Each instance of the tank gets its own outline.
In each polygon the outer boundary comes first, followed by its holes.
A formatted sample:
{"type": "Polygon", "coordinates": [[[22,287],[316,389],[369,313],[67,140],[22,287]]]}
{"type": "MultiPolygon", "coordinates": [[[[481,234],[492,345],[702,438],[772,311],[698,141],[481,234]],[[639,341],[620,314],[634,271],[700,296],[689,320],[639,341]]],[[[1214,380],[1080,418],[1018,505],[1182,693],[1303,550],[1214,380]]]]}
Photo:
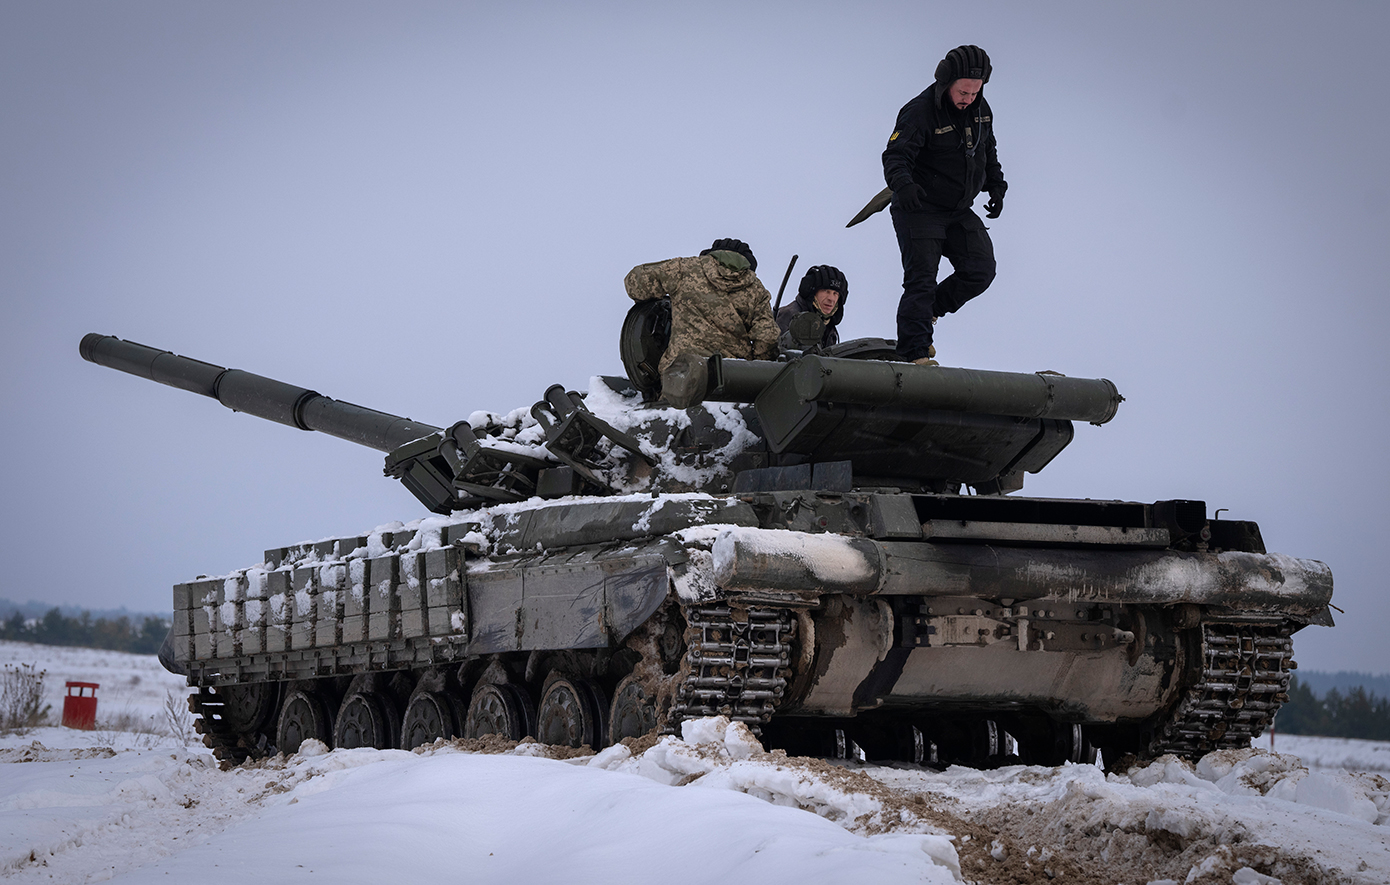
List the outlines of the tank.
{"type": "Polygon", "coordinates": [[[1308,624],[1330,625],[1331,571],[1322,563],[1267,552],[1255,522],[1216,518],[1202,500],[1127,501],[1022,496],[1023,476],[1040,471],[1072,441],[1076,422],[1108,423],[1123,399],[1111,381],[895,363],[890,342],[867,339],[761,362],[711,357],[703,402],[680,411],[657,400],[667,307],[648,303],[630,312],[620,340],[627,377],[596,376],[584,394],[553,385],[528,412],[478,413],[443,428],[335,400],[307,389],[95,333],[80,342],[86,360],[213,398],[233,410],[372,447],[427,512],[398,528],[269,549],[248,568],[173,586],[173,624],[160,659],[197,689],[190,702],[205,742],[225,764],[295,749],[312,737],[331,747],[414,747],[440,739],[494,735],[597,749],[626,739],[677,731],[681,720],[717,714],[748,723],[768,745],[791,752],[944,765],[1051,764],[1171,753],[1186,757],[1250,744],[1287,699],[1294,633],[1308,624]]]}

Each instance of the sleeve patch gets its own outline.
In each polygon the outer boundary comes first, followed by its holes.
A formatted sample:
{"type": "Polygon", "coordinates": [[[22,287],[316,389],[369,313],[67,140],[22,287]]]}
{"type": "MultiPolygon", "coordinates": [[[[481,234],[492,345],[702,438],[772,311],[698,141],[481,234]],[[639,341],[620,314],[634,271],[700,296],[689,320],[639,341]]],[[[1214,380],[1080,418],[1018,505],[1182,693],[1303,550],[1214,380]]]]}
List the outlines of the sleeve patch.
{"type": "Polygon", "coordinates": [[[890,144],[899,137],[901,131],[896,131],[892,133],[889,139],[890,144]]]}

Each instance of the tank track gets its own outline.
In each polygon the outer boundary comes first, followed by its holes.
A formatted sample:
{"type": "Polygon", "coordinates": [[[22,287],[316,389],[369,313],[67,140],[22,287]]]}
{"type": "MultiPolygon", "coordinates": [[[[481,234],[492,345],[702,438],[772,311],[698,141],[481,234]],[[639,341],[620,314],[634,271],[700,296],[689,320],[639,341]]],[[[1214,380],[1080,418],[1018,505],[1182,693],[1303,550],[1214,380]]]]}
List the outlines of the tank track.
{"type": "Polygon", "coordinates": [[[224,703],[222,698],[212,693],[208,687],[200,687],[197,692],[188,696],[188,706],[194,717],[194,728],[202,737],[203,744],[212,751],[220,766],[225,769],[238,765],[254,754],[252,750],[244,746],[243,740],[240,735],[228,729],[220,728],[224,703]]]}
{"type": "Polygon", "coordinates": [[[1214,750],[1249,747],[1251,739],[1262,734],[1288,696],[1287,692],[1293,667],[1291,631],[1284,625],[1254,624],[1203,624],[1202,629],[1201,680],[1187,690],[1169,718],[1157,728],[1147,750],[1153,757],[1167,753],[1193,758],[1214,750]]]}
{"type": "MultiPolygon", "coordinates": [[[[1203,624],[1201,648],[1201,680],[1187,689],[1169,717],[1156,728],[1145,753],[1152,758],[1166,753],[1194,759],[1213,750],[1245,748],[1269,726],[1287,694],[1293,664],[1291,631],[1285,625],[1203,624]]],[[[664,734],[677,734],[682,720],[719,715],[747,723],[755,733],[768,721],[784,695],[791,672],[792,643],[796,637],[796,618],[786,609],[740,609],[721,604],[687,608],[685,637],[687,669],[673,700],[664,734]]],[[[187,698],[197,732],[224,769],[264,753],[245,745],[246,737],[222,725],[225,701],[205,686],[187,698]]]]}
{"type": "Polygon", "coordinates": [[[683,719],[722,715],[746,723],[757,733],[761,724],[769,721],[777,704],[785,695],[797,622],[791,610],[782,609],[733,608],[725,604],[687,608],[685,633],[687,674],[679,686],[670,711],[666,733],[675,733],[683,719]]]}

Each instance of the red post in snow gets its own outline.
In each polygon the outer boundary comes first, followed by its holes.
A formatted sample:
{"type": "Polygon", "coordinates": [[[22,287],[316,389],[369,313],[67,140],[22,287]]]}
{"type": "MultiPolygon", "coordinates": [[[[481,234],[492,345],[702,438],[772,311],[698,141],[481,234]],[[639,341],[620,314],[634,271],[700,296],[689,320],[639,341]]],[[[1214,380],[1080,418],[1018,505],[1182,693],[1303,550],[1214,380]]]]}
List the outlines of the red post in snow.
{"type": "Polygon", "coordinates": [[[64,700],[61,726],[85,730],[95,730],[97,702],[95,694],[100,685],[96,683],[66,681],[67,694],[64,700]]]}

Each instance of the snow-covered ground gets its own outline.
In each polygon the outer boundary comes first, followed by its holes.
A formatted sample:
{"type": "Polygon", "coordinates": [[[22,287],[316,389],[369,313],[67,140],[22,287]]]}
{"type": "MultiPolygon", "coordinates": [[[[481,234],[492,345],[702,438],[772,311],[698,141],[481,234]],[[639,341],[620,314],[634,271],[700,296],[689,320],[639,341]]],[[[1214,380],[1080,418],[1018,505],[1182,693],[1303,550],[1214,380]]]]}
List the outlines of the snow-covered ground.
{"type": "MultiPolygon", "coordinates": [[[[592,756],[555,758],[538,744],[440,745],[415,752],[362,750],[308,753],[222,772],[203,749],[149,733],[73,731],[52,726],[0,737],[0,876],[19,882],[293,882],[459,881],[478,882],[903,882],[1232,883],[1236,885],[1390,881],[1390,744],[1276,735],[1277,755],[1259,748],[1213,754],[1194,766],[1167,757],[1119,776],[1091,766],[1011,767],[988,772],[840,764],[764,753],[744,728],[716,719],[687,724],[683,740],[667,738],[636,753],[621,745],[592,756]]],[[[33,662],[55,682],[56,713],[64,679],[100,682],[99,720],[112,704],[159,727],[167,693],[182,686],[150,657],[0,642],[0,663],[33,662]]]]}
{"type": "Polygon", "coordinates": [[[1280,734],[1267,733],[1254,741],[1255,748],[1297,756],[1310,769],[1340,769],[1378,773],[1390,778],[1390,742],[1280,734]]]}

